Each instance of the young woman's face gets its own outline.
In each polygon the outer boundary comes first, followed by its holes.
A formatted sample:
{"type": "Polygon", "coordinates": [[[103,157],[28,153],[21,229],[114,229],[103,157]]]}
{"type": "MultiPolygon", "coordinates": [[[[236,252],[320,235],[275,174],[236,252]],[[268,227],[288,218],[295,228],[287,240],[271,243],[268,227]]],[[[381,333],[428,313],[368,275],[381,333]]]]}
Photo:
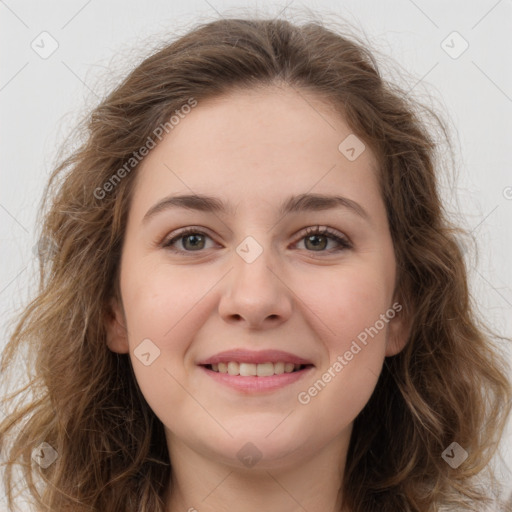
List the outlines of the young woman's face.
{"type": "Polygon", "coordinates": [[[129,352],[139,386],[153,411],[165,426],[170,449],[185,447],[188,451],[240,467],[275,467],[295,464],[326,450],[340,455],[348,443],[353,421],[372,395],[385,357],[399,352],[406,341],[406,330],[394,294],[396,272],[394,252],[384,205],[378,189],[376,161],[369,148],[365,148],[335,111],[305,92],[274,88],[233,93],[213,101],[199,102],[149,154],[139,168],[123,246],[120,283],[123,306],[114,304],[116,319],[109,323],[109,348],[115,352],[129,352]]]}

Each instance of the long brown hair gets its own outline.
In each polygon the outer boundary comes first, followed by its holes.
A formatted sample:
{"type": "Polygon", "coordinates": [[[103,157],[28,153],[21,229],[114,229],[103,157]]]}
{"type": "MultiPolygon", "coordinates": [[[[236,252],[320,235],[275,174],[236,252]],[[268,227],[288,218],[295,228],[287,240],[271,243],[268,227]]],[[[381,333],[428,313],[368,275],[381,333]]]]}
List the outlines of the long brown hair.
{"type": "Polygon", "coordinates": [[[84,143],[57,166],[50,178],[42,206],[40,290],[21,315],[0,362],[4,374],[20,353],[30,362],[28,383],[3,401],[10,409],[0,426],[0,440],[6,465],[4,478],[10,507],[13,501],[13,468],[20,464],[25,483],[41,511],[162,512],[171,469],[163,427],[142,396],[133,373],[129,356],[114,353],[107,349],[105,323],[110,298],[119,296],[119,260],[137,165],[134,157],[162,127],[172,130],[171,115],[188,104],[240,89],[281,83],[314,94],[330,103],[377,156],[380,166],[380,187],[386,207],[398,267],[397,295],[413,325],[409,340],[400,354],[387,358],[373,395],[354,423],[342,488],[344,503],[353,512],[421,512],[438,510],[441,505],[457,504],[457,510],[471,510],[487,498],[474,480],[489,464],[498,446],[510,410],[511,388],[506,376],[507,366],[493,333],[479,320],[468,290],[467,268],[456,236],[463,232],[447,219],[440,199],[434,140],[419,112],[435,114],[428,108],[421,111],[406,93],[384,81],[371,52],[357,38],[344,36],[315,21],[296,26],[282,19],[221,19],[201,25],[144,60],[87,118],[84,143]],[[455,441],[468,452],[468,458],[457,468],[450,467],[441,454],[455,441]],[[56,451],[56,461],[45,469],[33,462],[33,449],[56,451]]]}

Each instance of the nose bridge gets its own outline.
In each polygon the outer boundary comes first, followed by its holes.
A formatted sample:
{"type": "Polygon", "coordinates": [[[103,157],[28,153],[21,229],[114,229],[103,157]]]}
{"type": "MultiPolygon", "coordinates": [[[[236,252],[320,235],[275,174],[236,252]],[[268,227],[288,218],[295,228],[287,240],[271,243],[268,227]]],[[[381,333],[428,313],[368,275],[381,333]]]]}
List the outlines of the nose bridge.
{"type": "Polygon", "coordinates": [[[259,234],[246,236],[236,247],[233,257],[234,270],[233,283],[236,287],[242,289],[243,294],[249,297],[251,293],[259,296],[262,300],[265,296],[267,300],[276,287],[276,279],[275,270],[271,267],[275,267],[276,258],[272,253],[272,245],[268,233],[260,232],[259,234]]]}
{"type": "Polygon", "coordinates": [[[222,297],[219,309],[220,314],[226,319],[231,319],[235,318],[244,320],[252,326],[260,325],[268,319],[272,319],[274,323],[288,318],[291,312],[291,299],[289,290],[283,283],[279,275],[278,266],[279,258],[272,253],[272,245],[269,234],[262,231],[258,234],[246,236],[235,248],[233,256],[233,269],[222,297]]]}

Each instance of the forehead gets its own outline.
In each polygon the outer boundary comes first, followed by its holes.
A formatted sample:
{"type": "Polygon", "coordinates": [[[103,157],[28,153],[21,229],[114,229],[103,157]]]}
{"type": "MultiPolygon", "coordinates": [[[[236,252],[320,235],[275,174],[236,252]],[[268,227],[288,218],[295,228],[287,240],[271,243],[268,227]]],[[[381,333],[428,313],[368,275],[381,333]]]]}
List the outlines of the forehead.
{"type": "Polygon", "coordinates": [[[317,95],[289,87],[262,87],[257,89],[238,90],[222,96],[198,102],[146,157],[137,170],[136,195],[143,198],[145,203],[172,192],[205,193],[222,197],[232,192],[240,198],[253,203],[276,200],[284,195],[299,194],[309,191],[328,193],[335,188],[341,191],[364,187],[368,193],[378,194],[376,177],[377,163],[373,153],[353,134],[351,129],[334,107],[317,95]],[[347,139],[359,154],[351,161],[344,152],[347,139]]]}

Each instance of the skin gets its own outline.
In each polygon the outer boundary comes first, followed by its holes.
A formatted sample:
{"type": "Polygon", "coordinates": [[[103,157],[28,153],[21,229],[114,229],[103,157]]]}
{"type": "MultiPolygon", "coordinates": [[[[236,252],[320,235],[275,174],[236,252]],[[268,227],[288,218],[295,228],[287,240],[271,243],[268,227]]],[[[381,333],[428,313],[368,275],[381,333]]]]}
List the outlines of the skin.
{"type": "Polygon", "coordinates": [[[384,205],[378,188],[376,159],[368,147],[352,162],[337,147],[353,130],[319,97],[284,86],[241,91],[199,103],[142,162],[138,172],[127,224],[121,262],[120,284],[122,303],[112,302],[113,315],[108,324],[108,346],[114,352],[130,354],[137,381],[150,407],[164,424],[173,473],[167,500],[168,512],[189,511],[315,511],[340,510],[340,488],[353,422],[373,393],[385,357],[394,355],[404,348],[408,333],[406,321],[398,312],[308,404],[299,403],[297,394],[308,390],[366,328],[374,325],[395,301],[396,263],[384,205]],[[302,357],[315,364],[309,375],[284,388],[264,394],[246,394],[218,384],[195,364],[201,359],[232,348],[284,350],[302,357]],[[368,213],[368,221],[344,208],[279,215],[277,210],[289,195],[308,193],[339,194],[359,203],[368,213]],[[175,208],[161,211],[144,224],[141,219],[152,206],[167,196],[192,193],[212,195],[230,204],[235,211],[223,214],[175,208]],[[320,225],[348,238],[353,247],[335,252],[338,242],[320,235],[310,244],[304,229],[320,225]],[[174,242],[175,253],[160,244],[188,225],[206,233],[195,250],[189,235],[174,242]],[[235,251],[247,236],[253,237],[264,251],[250,264],[235,251]],[[133,352],[147,338],[160,350],[160,355],[146,367],[133,352]],[[236,453],[250,441],[262,457],[252,468],[242,464],[236,453]]]}

